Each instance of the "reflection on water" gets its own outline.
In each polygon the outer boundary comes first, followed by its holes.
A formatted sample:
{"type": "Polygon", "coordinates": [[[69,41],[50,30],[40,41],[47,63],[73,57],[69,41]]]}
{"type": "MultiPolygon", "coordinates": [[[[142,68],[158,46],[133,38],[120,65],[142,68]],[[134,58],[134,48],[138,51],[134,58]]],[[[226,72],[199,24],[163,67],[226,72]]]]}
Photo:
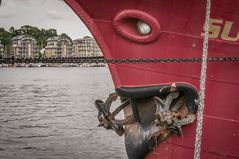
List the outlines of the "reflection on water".
{"type": "Polygon", "coordinates": [[[109,93],[113,91],[113,84],[107,68],[0,68],[0,158],[20,158],[24,159],[41,158],[64,158],[85,159],[126,158],[123,140],[123,137],[119,137],[113,132],[109,132],[102,128],[98,128],[97,113],[93,103],[97,98],[102,99],[106,99],[109,93]]]}

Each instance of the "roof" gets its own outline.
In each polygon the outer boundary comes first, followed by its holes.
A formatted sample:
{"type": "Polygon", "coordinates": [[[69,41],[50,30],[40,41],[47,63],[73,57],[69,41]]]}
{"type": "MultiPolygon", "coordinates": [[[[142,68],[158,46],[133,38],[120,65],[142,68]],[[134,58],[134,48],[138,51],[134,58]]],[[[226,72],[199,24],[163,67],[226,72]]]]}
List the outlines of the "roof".
{"type": "Polygon", "coordinates": [[[46,40],[47,42],[54,41],[66,40],[66,39],[70,41],[71,43],[71,39],[67,37],[63,36],[53,36],[55,37],[51,37],[46,40]]]}
{"type": "Polygon", "coordinates": [[[48,37],[47,42],[51,41],[55,41],[59,40],[59,37],[58,36],[54,36],[49,38],[48,37]]]}
{"type": "Polygon", "coordinates": [[[81,38],[73,40],[74,45],[75,44],[80,43],[85,40],[81,39],[83,38],[81,38]]]}
{"type": "Polygon", "coordinates": [[[86,40],[94,40],[94,38],[87,36],[82,37],[84,38],[80,38],[73,40],[73,43],[79,43],[86,40]]]}
{"type": "Polygon", "coordinates": [[[85,36],[82,38],[87,39],[93,39],[93,38],[89,36],[85,36]]]}
{"type": "Polygon", "coordinates": [[[24,34],[26,35],[18,35],[12,38],[12,40],[20,40],[33,39],[35,40],[32,36],[28,35],[24,34]]]}

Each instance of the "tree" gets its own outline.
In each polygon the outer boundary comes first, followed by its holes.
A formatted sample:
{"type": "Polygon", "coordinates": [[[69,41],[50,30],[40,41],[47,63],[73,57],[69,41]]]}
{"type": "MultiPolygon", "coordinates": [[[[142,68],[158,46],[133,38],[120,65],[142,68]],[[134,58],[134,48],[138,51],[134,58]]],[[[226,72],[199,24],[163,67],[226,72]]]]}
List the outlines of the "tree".
{"type": "Polygon", "coordinates": [[[4,28],[0,28],[0,40],[4,47],[4,51],[7,56],[10,50],[10,46],[12,37],[11,32],[10,34],[7,30],[6,32],[4,28]]]}
{"type": "MultiPolygon", "coordinates": [[[[23,25],[25,26],[21,26],[19,29],[13,28],[15,27],[10,27],[8,31],[7,32],[4,28],[0,28],[0,40],[4,46],[4,52],[8,54],[10,50],[11,40],[14,37],[18,35],[21,35],[26,34],[30,35],[36,39],[38,47],[41,49],[45,47],[47,43],[47,39],[54,36],[57,36],[57,30],[55,29],[40,29],[37,27],[32,26],[28,25],[23,25]]],[[[67,34],[64,34],[68,37],[70,37],[66,35],[67,34]]]]}
{"type": "Polygon", "coordinates": [[[13,34],[15,30],[15,28],[14,27],[10,27],[9,30],[9,32],[13,34]]]}

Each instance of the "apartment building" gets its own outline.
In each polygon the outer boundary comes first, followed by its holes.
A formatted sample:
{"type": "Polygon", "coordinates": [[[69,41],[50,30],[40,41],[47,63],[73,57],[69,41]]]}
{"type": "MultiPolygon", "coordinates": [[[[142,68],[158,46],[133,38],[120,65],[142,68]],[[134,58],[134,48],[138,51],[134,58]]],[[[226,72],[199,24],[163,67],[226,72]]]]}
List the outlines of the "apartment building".
{"type": "Polygon", "coordinates": [[[39,55],[39,48],[37,47],[37,43],[35,39],[32,36],[28,35],[19,35],[12,38],[11,43],[10,54],[14,56],[16,58],[29,58],[38,57],[39,55]]]}
{"type": "Polygon", "coordinates": [[[59,35],[61,36],[55,36],[48,39],[47,40],[47,46],[45,48],[45,56],[48,57],[71,57],[72,55],[72,40],[69,38],[65,36],[59,35]]]}
{"type": "Polygon", "coordinates": [[[101,51],[94,38],[87,36],[84,37],[79,39],[73,40],[73,48],[72,46],[73,53],[75,57],[86,57],[99,56],[103,56],[101,51]]]}

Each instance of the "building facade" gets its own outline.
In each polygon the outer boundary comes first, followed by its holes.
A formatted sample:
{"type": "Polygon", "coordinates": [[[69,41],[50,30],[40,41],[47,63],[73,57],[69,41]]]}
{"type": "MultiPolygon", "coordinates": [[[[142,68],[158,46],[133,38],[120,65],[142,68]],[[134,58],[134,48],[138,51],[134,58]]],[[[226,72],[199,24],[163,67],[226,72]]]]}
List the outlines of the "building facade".
{"type": "Polygon", "coordinates": [[[4,48],[0,40],[0,56],[3,57],[4,57],[4,48]]]}
{"type": "Polygon", "coordinates": [[[71,57],[72,55],[72,40],[69,38],[65,36],[61,36],[61,35],[59,36],[52,37],[48,39],[47,40],[47,46],[45,48],[45,56],[49,58],[50,57],[71,57]]]}
{"type": "Polygon", "coordinates": [[[73,48],[72,46],[73,53],[75,57],[86,57],[99,56],[103,56],[101,51],[94,38],[87,36],[84,37],[79,39],[73,40],[73,48]]]}
{"type": "Polygon", "coordinates": [[[14,37],[13,37],[11,41],[11,45],[10,54],[14,56],[16,58],[31,58],[38,57],[39,55],[39,48],[38,48],[36,40],[31,36],[29,35],[19,35],[14,37]]]}

